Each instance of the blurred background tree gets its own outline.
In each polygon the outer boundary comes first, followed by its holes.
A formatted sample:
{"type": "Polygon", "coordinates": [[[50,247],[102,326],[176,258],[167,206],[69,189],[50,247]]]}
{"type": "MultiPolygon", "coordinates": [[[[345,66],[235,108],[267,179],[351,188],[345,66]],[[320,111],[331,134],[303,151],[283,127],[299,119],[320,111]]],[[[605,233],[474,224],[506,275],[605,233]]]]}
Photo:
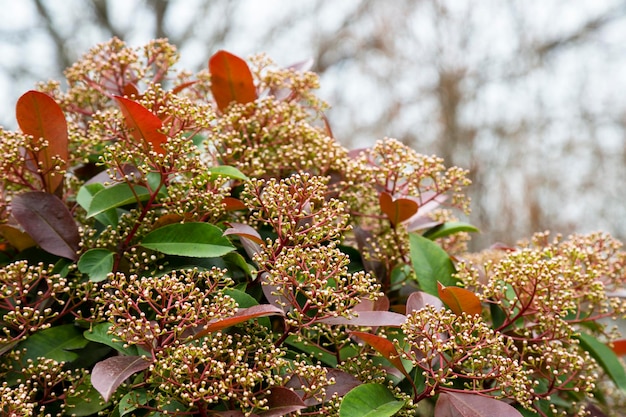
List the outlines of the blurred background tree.
{"type": "Polygon", "coordinates": [[[152,38],[166,37],[181,50],[181,68],[197,70],[205,66],[209,56],[221,47],[242,56],[264,52],[284,66],[313,57],[315,70],[323,77],[320,95],[333,106],[328,114],[336,139],[350,148],[364,147],[385,136],[395,137],[423,153],[440,155],[448,163],[471,169],[473,210],[470,220],[484,232],[474,238],[474,250],[499,241],[510,244],[537,231],[548,229],[565,234],[603,229],[625,241],[626,235],[626,113],[626,0],[485,0],[478,2],[451,0],[359,0],[291,2],[287,0],[63,0],[0,0],[0,91],[0,124],[15,129],[13,107],[18,96],[39,81],[61,78],[62,71],[95,44],[116,36],[137,47],[152,38]]]}

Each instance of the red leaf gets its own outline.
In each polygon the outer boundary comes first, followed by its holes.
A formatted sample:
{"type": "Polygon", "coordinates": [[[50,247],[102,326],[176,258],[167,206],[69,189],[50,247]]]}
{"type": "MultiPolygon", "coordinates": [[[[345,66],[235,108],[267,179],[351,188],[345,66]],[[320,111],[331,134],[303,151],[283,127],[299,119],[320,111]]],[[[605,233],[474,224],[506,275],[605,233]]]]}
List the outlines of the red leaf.
{"type": "Polygon", "coordinates": [[[320,322],[333,325],[348,325],[376,327],[378,326],[399,327],[406,321],[406,316],[397,313],[386,311],[359,311],[357,316],[355,316],[348,318],[341,316],[321,319],[320,322]]]}
{"type": "Polygon", "coordinates": [[[435,406],[434,417],[490,417],[494,416],[503,417],[522,417],[521,413],[510,405],[502,401],[493,398],[472,394],[470,390],[468,393],[449,392],[445,391],[440,394],[435,406]]]}
{"type": "Polygon", "coordinates": [[[418,205],[416,201],[406,198],[393,199],[389,193],[385,192],[381,192],[379,199],[380,207],[383,213],[387,216],[394,227],[399,224],[407,220],[417,213],[418,209],[418,205]]]}
{"type": "Polygon", "coordinates": [[[257,94],[253,79],[252,74],[246,62],[242,59],[224,50],[220,50],[211,57],[209,61],[209,69],[211,76],[211,90],[216,101],[219,110],[224,111],[232,101],[243,104],[256,100],[257,94]]]}
{"type": "Polygon", "coordinates": [[[626,339],[620,339],[622,340],[617,340],[609,343],[609,347],[611,347],[611,348],[616,355],[621,356],[626,355],[626,339]]]}
{"type": "Polygon", "coordinates": [[[360,311],[358,312],[367,311],[388,311],[390,306],[390,302],[388,297],[384,296],[378,298],[374,301],[367,298],[362,298],[359,303],[353,307],[353,311],[360,311]]]}
{"type": "Polygon", "coordinates": [[[41,92],[32,90],[27,92],[18,99],[16,106],[16,118],[19,126],[23,133],[33,136],[36,141],[43,137],[48,143],[48,147],[30,155],[36,161],[42,163],[44,185],[47,192],[54,193],[62,183],[64,176],[54,173],[52,157],[56,156],[64,162],[61,167],[63,169],[67,168],[68,152],[68,135],[66,119],[61,108],[51,96],[41,92]]]}
{"type": "Polygon", "coordinates": [[[295,392],[287,388],[277,386],[269,388],[270,394],[266,397],[269,410],[261,413],[260,416],[265,417],[279,417],[284,416],[290,413],[296,412],[306,407],[305,403],[302,400],[295,392]]]}
{"type": "Polygon", "coordinates": [[[49,253],[67,258],[76,261],[78,257],[77,252],[79,248],[80,237],[78,228],[73,217],[63,202],[56,195],[38,191],[19,194],[14,197],[11,203],[11,211],[13,216],[24,230],[28,233],[39,246],[49,253]]]}
{"type": "Polygon", "coordinates": [[[406,370],[394,345],[386,338],[365,332],[353,331],[350,334],[359,338],[371,346],[382,355],[407,378],[411,378],[406,370]]]}
{"type": "Polygon", "coordinates": [[[119,105],[125,120],[126,124],[129,129],[131,134],[136,141],[142,141],[151,145],[155,151],[162,155],[166,153],[162,146],[167,140],[167,136],[159,130],[163,128],[162,121],[157,116],[142,105],[132,100],[118,96],[113,96],[119,105]]]}
{"type": "Polygon", "coordinates": [[[247,209],[247,206],[239,199],[231,197],[226,197],[222,199],[222,203],[227,211],[232,211],[243,210],[247,209]]]}
{"type": "Polygon", "coordinates": [[[105,401],[108,401],[117,388],[129,377],[133,374],[148,368],[150,366],[150,362],[140,356],[114,356],[97,363],[94,367],[91,374],[91,382],[94,388],[101,394],[105,401]]]}
{"type": "Polygon", "coordinates": [[[211,322],[194,336],[195,339],[202,337],[209,333],[215,332],[255,318],[276,315],[284,316],[284,311],[281,309],[272,305],[266,304],[261,305],[257,305],[246,308],[240,309],[232,316],[225,319],[219,319],[211,322]]]}
{"type": "Polygon", "coordinates": [[[406,302],[406,315],[410,314],[412,311],[416,311],[420,310],[428,305],[430,305],[438,309],[443,308],[442,300],[430,294],[426,293],[422,291],[417,291],[410,294],[406,302]]]}
{"type": "Polygon", "coordinates": [[[456,287],[446,287],[439,282],[438,283],[438,294],[440,298],[455,314],[460,315],[464,312],[469,315],[480,315],[482,312],[482,306],[478,297],[472,292],[464,288],[456,287]]]}
{"type": "Polygon", "coordinates": [[[223,232],[223,236],[231,235],[235,235],[246,238],[258,244],[262,244],[263,240],[260,235],[255,229],[248,225],[241,223],[232,222],[228,223],[230,227],[223,232]]]}

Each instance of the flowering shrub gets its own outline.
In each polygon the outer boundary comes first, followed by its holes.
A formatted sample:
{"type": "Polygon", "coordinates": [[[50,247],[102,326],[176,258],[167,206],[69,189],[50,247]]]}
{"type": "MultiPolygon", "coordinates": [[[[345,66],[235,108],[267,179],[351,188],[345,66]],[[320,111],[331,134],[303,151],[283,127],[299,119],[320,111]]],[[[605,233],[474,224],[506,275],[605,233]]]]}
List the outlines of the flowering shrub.
{"type": "Polygon", "coordinates": [[[177,50],[162,39],[136,50],[115,39],[96,47],[67,71],[67,89],[52,81],[24,94],[15,106],[19,132],[0,130],[0,314],[3,331],[0,337],[0,411],[7,416],[77,415],[225,416],[338,415],[343,417],[409,415],[464,416],[609,415],[625,402],[626,374],[619,358],[626,343],[606,320],[624,317],[626,305],[618,293],[626,280],[622,244],[602,233],[564,238],[541,234],[513,248],[493,248],[477,254],[466,253],[466,241],[476,228],[454,217],[469,211],[467,171],[444,167],[442,159],[417,153],[394,139],[384,139],[368,149],[350,152],[335,141],[324,115],[325,105],[314,94],[319,79],[302,64],[282,69],[261,55],[248,62],[222,50],[211,57],[207,71],[195,75],[173,71],[177,50]]]}

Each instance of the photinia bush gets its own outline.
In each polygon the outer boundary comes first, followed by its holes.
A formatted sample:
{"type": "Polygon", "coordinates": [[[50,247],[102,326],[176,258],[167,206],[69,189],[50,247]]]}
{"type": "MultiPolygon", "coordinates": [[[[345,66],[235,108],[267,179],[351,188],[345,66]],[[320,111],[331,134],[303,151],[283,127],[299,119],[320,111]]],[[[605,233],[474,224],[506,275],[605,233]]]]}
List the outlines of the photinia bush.
{"type": "Polygon", "coordinates": [[[67,89],[52,81],[22,95],[15,108],[19,131],[0,130],[0,324],[0,409],[3,416],[236,416],[335,415],[346,417],[407,415],[447,417],[615,414],[625,404],[626,374],[620,358],[626,343],[608,320],[624,318],[626,304],[619,294],[626,280],[626,255],[620,243],[605,233],[563,237],[541,233],[514,247],[495,246],[479,253],[467,253],[466,244],[475,227],[456,218],[469,211],[467,171],[456,167],[446,168],[440,158],[419,154],[395,139],[383,139],[370,148],[351,152],[335,141],[324,113],[326,105],[313,94],[319,79],[301,63],[282,69],[262,55],[247,61],[222,50],[211,57],[206,70],[194,75],[172,69],[178,53],[166,40],[156,40],[138,50],[114,39],[93,49],[67,71],[67,89]]]}

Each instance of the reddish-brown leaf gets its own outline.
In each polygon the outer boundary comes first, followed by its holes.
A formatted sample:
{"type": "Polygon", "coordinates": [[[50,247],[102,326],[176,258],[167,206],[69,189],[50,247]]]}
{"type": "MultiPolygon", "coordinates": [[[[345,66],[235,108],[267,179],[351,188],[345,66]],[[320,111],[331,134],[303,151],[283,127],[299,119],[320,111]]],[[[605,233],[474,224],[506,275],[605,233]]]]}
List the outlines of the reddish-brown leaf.
{"type": "Polygon", "coordinates": [[[97,363],[94,367],[91,374],[91,382],[94,388],[101,394],[105,401],[108,401],[111,396],[122,383],[133,374],[149,367],[151,362],[140,356],[114,356],[97,363]]]}
{"type": "Polygon", "coordinates": [[[306,407],[306,405],[302,400],[297,393],[290,389],[278,386],[269,388],[270,392],[266,398],[267,400],[267,405],[270,409],[259,414],[262,417],[281,417],[298,411],[306,407]]]}
{"type": "Polygon", "coordinates": [[[246,238],[258,244],[262,244],[263,240],[257,230],[246,224],[233,222],[228,223],[229,228],[224,231],[223,234],[224,236],[231,235],[235,235],[246,238]]]}
{"type": "Polygon", "coordinates": [[[382,191],[379,197],[379,202],[381,210],[388,218],[394,227],[399,224],[407,220],[417,213],[418,209],[418,205],[416,201],[406,198],[393,199],[393,198],[389,193],[382,191]]]}
{"type": "Polygon", "coordinates": [[[232,197],[226,197],[222,199],[222,203],[227,211],[232,211],[245,210],[248,208],[247,207],[240,199],[232,197]]]}
{"type": "Polygon", "coordinates": [[[156,152],[163,155],[165,151],[162,145],[167,141],[167,136],[161,132],[163,125],[159,117],[139,103],[121,96],[114,96],[124,117],[126,124],[129,129],[131,134],[136,141],[143,142],[151,145],[156,152]]]}
{"type": "Polygon", "coordinates": [[[480,315],[482,312],[482,306],[478,297],[472,292],[464,288],[450,286],[446,287],[438,281],[438,294],[440,298],[455,314],[460,315],[464,312],[469,315],[480,315]]]}
{"type": "Polygon", "coordinates": [[[80,235],[74,218],[62,201],[54,195],[44,192],[37,191],[19,194],[11,200],[11,211],[13,216],[21,226],[41,248],[52,254],[76,261],[78,257],[77,253],[79,249],[80,235]]]}
{"type": "Polygon", "coordinates": [[[437,309],[443,308],[443,304],[441,299],[429,294],[422,291],[417,291],[410,294],[406,302],[406,314],[408,315],[413,311],[417,311],[429,305],[433,306],[437,309]]]}
{"type": "Polygon", "coordinates": [[[275,306],[267,304],[262,304],[240,309],[233,316],[223,319],[219,319],[211,322],[194,336],[195,339],[202,337],[210,333],[218,331],[255,318],[277,315],[284,316],[285,312],[281,309],[275,306]]]}
{"type": "Polygon", "coordinates": [[[209,69],[211,76],[211,90],[219,110],[224,111],[232,101],[233,102],[244,104],[256,100],[257,94],[252,74],[246,62],[237,56],[221,49],[211,57],[209,61],[209,69]]]}
{"type": "Polygon", "coordinates": [[[396,327],[400,327],[406,320],[406,316],[396,313],[388,311],[358,311],[354,316],[347,318],[342,316],[325,318],[320,320],[320,322],[333,325],[349,325],[375,327],[381,326],[396,327]]]}
{"type": "Polygon", "coordinates": [[[350,334],[359,338],[371,346],[382,355],[407,378],[411,378],[410,377],[401,360],[398,352],[393,343],[386,338],[370,333],[358,331],[352,331],[350,334]]]}
{"type": "Polygon", "coordinates": [[[66,170],[68,157],[68,133],[66,120],[61,108],[51,96],[41,92],[32,90],[27,92],[18,99],[16,106],[16,118],[19,126],[23,133],[33,136],[36,141],[43,137],[48,143],[48,147],[30,155],[36,161],[42,164],[42,168],[45,174],[42,179],[45,183],[45,190],[53,194],[62,183],[64,176],[57,174],[53,168],[53,156],[58,157],[63,163],[61,168],[66,170]]]}
{"type": "Polygon", "coordinates": [[[470,390],[466,393],[454,392],[449,392],[445,391],[440,394],[435,406],[434,417],[491,417],[495,416],[502,417],[522,417],[522,414],[510,405],[502,401],[493,398],[472,394],[470,390]]]}
{"type": "Polygon", "coordinates": [[[626,355],[626,339],[620,339],[622,340],[617,340],[610,343],[609,345],[615,354],[619,356],[623,356],[626,355]]]}

